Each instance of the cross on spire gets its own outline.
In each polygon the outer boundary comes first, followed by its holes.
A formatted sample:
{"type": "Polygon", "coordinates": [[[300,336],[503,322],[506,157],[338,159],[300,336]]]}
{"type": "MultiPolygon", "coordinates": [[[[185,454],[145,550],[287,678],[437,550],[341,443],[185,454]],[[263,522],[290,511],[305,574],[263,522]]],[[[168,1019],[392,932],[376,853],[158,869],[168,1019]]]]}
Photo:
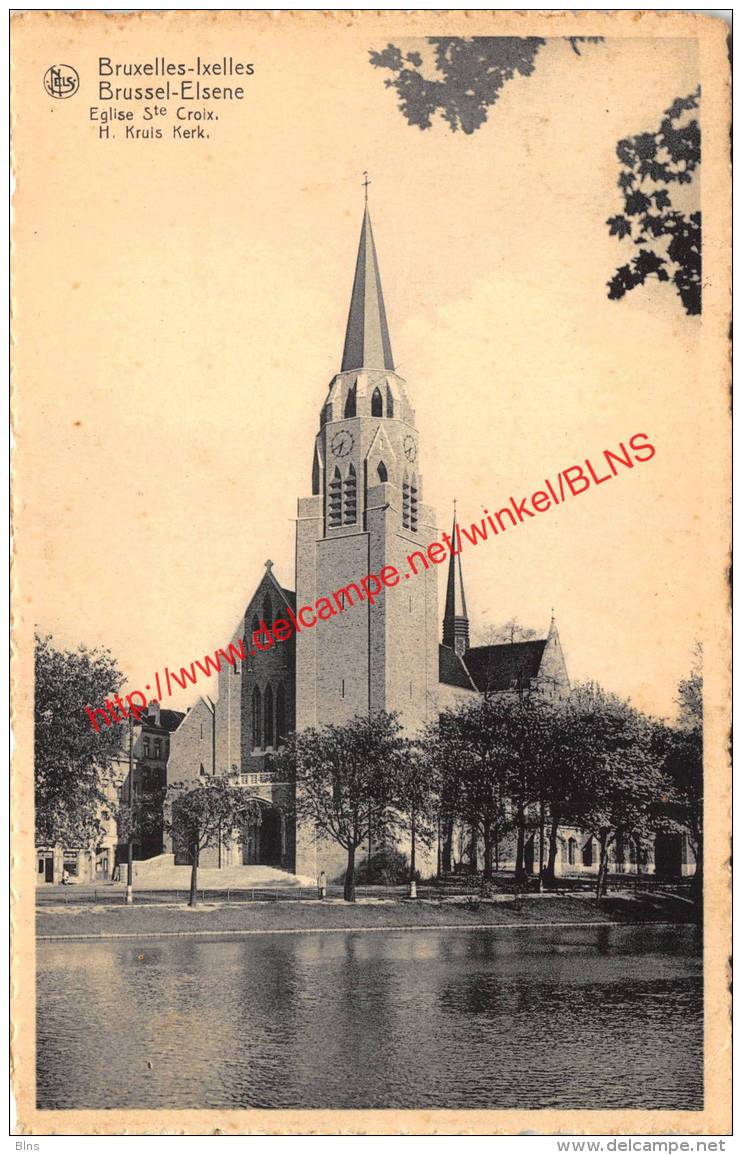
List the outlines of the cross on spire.
{"type": "Polygon", "coordinates": [[[368,202],[368,187],[371,182],[368,175],[368,173],[365,169],[363,173],[364,179],[362,183],[364,188],[364,192],[365,204],[369,203],[368,202]]]}

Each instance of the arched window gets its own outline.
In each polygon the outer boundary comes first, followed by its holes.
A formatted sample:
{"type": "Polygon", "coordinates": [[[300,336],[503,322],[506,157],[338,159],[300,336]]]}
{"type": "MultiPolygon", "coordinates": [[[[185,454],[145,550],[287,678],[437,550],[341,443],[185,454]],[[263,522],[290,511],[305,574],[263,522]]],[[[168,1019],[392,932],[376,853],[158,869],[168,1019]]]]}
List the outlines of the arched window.
{"type": "Polygon", "coordinates": [[[572,837],[570,837],[567,846],[567,854],[568,864],[573,867],[576,863],[576,859],[577,845],[576,840],[572,837]]]}
{"type": "Polygon", "coordinates": [[[402,516],[403,528],[410,529],[410,484],[407,470],[405,470],[403,481],[402,500],[402,516]]]}
{"type": "Polygon", "coordinates": [[[331,481],[329,487],[329,525],[332,527],[340,527],[342,518],[342,482],[340,472],[338,467],[336,467],[331,481]]]}
{"type": "Polygon", "coordinates": [[[262,707],[260,689],[256,686],[253,691],[252,700],[252,744],[254,749],[260,748],[262,744],[262,707]]]}
{"type": "Polygon", "coordinates": [[[257,614],[255,614],[252,619],[251,626],[250,645],[250,649],[254,644],[254,638],[255,634],[260,628],[259,620],[257,614]]]}
{"type": "Polygon", "coordinates": [[[418,491],[416,474],[413,474],[411,479],[410,488],[410,527],[413,531],[417,531],[418,527],[418,491]]]}
{"type": "Polygon", "coordinates": [[[285,692],[282,683],[278,689],[276,695],[276,745],[279,746],[286,742],[286,711],[285,692]]]}
{"type": "Polygon", "coordinates": [[[380,461],[377,467],[377,471],[378,477],[380,482],[388,482],[388,475],[386,467],[383,461],[380,461]]]}
{"type": "Polygon", "coordinates": [[[320,493],[321,480],[320,473],[320,465],[319,456],[317,450],[315,449],[312,471],[312,494],[316,495],[320,493]]]}
{"type": "Polygon", "coordinates": [[[266,593],[263,603],[263,617],[267,628],[270,629],[272,625],[272,606],[270,598],[266,593]]]}
{"type": "Polygon", "coordinates": [[[593,866],[593,839],[591,835],[582,848],[582,865],[588,867],[593,866]]]}
{"type": "Polygon", "coordinates": [[[344,487],[344,501],[343,518],[344,524],[349,525],[354,524],[357,519],[357,480],[354,465],[350,464],[344,487]]]}
{"type": "Polygon", "coordinates": [[[274,745],[273,730],[274,725],[273,712],[273,695],[271,686],[268,685],[265,690],[264,697],[264,714],[263,737],[265,747],[274,745]]]}
{"type": "Polygon", "coordinates": [[[382,395],[378,387],[376,387],[372,395],[371,404],[371,415],[374,416],[379,417],[383,416],[383,404],[382,395]]]}
{"type": "Polygon", "coordinates": [[[349,390],[346,399],[344,411],[344,416],[348,418],[356,416],[356,385],[354,384],[349,390]]]}
{"type": "Polygon", "coordinates": [[[386,395],[387,401],[387,417],[394,417],[394,401],[392,393],[390,388],[387,383],[386,395]]]}

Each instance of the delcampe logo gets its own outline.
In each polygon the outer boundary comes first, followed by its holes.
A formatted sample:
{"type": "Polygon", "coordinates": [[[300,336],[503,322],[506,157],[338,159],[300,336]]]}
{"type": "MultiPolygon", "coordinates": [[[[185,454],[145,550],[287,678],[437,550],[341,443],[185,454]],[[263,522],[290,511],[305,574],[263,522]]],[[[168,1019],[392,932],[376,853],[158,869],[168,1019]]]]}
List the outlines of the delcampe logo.
{"type": "Polygon", "coordinates": [[[80,82],[78,73],[73,67],[65,64],[61,64],[50,67],[44,75],[44,87],[48,95],[57,99],[67,99],[77,92],[80,82]]]}

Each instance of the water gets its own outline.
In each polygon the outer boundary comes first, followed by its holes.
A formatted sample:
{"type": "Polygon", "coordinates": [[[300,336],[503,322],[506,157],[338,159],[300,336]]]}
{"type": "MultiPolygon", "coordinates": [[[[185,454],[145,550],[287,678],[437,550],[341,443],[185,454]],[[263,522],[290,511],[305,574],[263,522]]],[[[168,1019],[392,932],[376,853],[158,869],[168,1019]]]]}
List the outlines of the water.
{"type": "Polygon", "coordinates": [[[283,935],[225,939],[177,939],[41,942],[38,949],[38,1105],[42,1108],[384,1108],[636,1108],[701,1109],[703,1104],[701,947],[694,928],[643,926],[548,930],[428,931],[283,935]]]}

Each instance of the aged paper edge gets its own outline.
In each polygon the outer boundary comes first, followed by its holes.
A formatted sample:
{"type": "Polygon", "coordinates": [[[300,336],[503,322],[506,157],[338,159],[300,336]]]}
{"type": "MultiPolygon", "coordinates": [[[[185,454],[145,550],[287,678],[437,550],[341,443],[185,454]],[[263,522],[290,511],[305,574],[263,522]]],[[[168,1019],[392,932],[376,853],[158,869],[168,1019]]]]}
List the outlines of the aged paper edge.
{"type": "MultiPolygon", "coordinates": [[[[26,913],[34,907],[33,775],[33,623],[23,619],[17,590],[23,576],[23,539],[33,531],[17,498],[13,512],[16,543],[13,573],[15,598],[12,665],[12,725],[17,746],[11,776],[11,1009],[12,1013],[11,1060],[18,1119],[15,1133],[29,1135],[73,1134],[512,1134],[728,1134],[731,1129],[731,1001],[729,991],[729,962],[731,943],[731,769],[729,759],[731,630],[727,573],[730,551],[731,473],[729,391],[731,353],[728,332],[731,314],[730,243],[731,232],[729,136],[731,109],[726,25],[716,17],[673,11],[496,11],[229,11],[213,12],[177,10],[129,12],[70,11],[20,11],[11,15],[11,55],[22,38],[53,28],[71,35],[77,22],[143,22],[166,27],[181,23],[247,21],[256,29],[279,22],[300,34],[320,25],[397,35],[603,35],[615,37],[690,37],[698,40],[703,93],[704,312],[702,334],[703,376],[716,417],[715,488],[706,516],[713,525],[714,552],[704,560],[714,571],[717,595],[705,609],[705,763],[707,783],[715,781],[706,798],[705,925],[704,966],[705,1008],[705,1108],[700,1111],[624,1110],[371,1110],[349,1111],[317,1110],[91,1110],[45,1111],[35,1107],[35,946],[33,922],[26,913]]],[[[22,454],[22,431],[17,428],[14,403],[11,412],[18,449],[22,454]]],[[[13,155],[13,171],[18,180],[23,159],[13,155]]],[[[13,350],[14,367],[23,360],[16,346],[13,350]]]]}

